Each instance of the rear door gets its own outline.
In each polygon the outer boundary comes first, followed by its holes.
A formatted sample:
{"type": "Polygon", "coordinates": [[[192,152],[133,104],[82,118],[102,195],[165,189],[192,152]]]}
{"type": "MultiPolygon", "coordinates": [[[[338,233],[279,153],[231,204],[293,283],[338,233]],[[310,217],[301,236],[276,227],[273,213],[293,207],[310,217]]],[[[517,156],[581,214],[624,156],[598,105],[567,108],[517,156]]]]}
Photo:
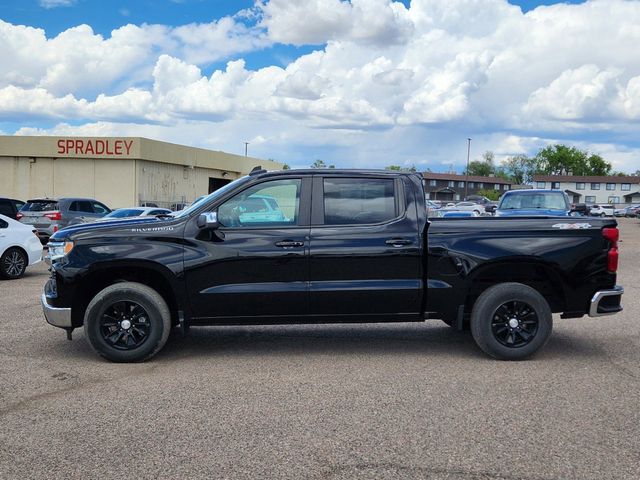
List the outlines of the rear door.
{"type": "Polygon", "coordinates": [[[310,242],[309,276],[310,280],[310,314],[321,316],[365,316],[370,322],[374,317],[381,321],[392,320],[399,316],[409,317],[420,313],[423,289],[421,259],[421,244],[415,199],[411,182],[402,176],[369,176],[319,175],[314,177],[310,242]]]}

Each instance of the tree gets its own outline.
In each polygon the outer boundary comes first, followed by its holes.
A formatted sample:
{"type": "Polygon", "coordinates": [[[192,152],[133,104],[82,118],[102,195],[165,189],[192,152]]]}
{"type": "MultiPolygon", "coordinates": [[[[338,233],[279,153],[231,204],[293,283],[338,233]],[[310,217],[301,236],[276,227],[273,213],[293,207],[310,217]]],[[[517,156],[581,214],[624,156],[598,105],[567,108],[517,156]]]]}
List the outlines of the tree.
{"type": "Polygon", "coordinates": [[[496,201],[499,200],[501,193],[500,191],[492,189],[484,189],[478,191],[477,194],[485,197],[492,201],[496,201]]]}
{"type": "Polygon", "coordinates": [[[511,180],[514,184],[527,184],[532,182],[533,176],[539,173],[539,167],[536,158],[532,158],[522,154],[507,158],[502,164],[502,168],[507,178],[511,180]]]}
{"type": "Polygon", "coordinates": [[[286,163],[284,163],[282,167],[282,170],[288,170],[292,168],[286,163]]]}
{"type": "Polygon", "coordinates": [[[311,164],[311,168],[318,169],[324,168],[328,168],[332,169],[336,167],[333,165],[331,165],[327,166],[324,161],[320,159],[316,159],[312,165],[311,164]]]}
{"type": "Polygon", "coordinates": [[[469,163],[468,170],[468,175],[483,176],[488,176],[495,175],[494,154],[490,151],[486,151],[482,156],[483,160],[474,160],[469,163]]]}
{"type": "Polygon", "coordinates": [[[536,154],[535,158],[539,168],[539,173],[551,175],[607,176],[611,171],[612,165],[607,162],[600,156],[596,154],[590,154],[586,151],[560,144],[544,147],[536,154]]]}
{"type": "Polygon", "coordinates": [[[408,172],[416,172],[416,168],[415,165],[411,165],[407,167],[403,167],[398,165],[390,165],[385,167],[385,170],[395,171],[408,172]]]}

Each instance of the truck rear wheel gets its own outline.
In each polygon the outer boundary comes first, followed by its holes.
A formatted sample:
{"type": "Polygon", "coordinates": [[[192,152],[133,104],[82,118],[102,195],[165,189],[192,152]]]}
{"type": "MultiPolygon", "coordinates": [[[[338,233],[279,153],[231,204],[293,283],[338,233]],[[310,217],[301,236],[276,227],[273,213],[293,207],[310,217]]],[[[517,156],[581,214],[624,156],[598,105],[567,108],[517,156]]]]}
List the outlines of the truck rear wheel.
{"type": "Polygon", "coordinates": [[[137,362],[149,359],[162,349],[168,338],[171,327],[170,311],[164,299],[154,290],[146,285],[130,282],[121,282],[110,286],[102,290],[92,299],[87,308],[84,319],[84,330],[94,350],[103,357],[114,362],[137,362]]]}
{"type": "Polygon", "coordinates": [[[552,313],[546,300],[539,292],[529,286],[518,283],[502,283],[489,288],[480,295],[472,309],[471,320],[471,331],[474,339],[479,347],[486,353],[496,358],[506,360],[517,360],[526,358],[534,354],[547,342],[552,330],[552,313]]]}

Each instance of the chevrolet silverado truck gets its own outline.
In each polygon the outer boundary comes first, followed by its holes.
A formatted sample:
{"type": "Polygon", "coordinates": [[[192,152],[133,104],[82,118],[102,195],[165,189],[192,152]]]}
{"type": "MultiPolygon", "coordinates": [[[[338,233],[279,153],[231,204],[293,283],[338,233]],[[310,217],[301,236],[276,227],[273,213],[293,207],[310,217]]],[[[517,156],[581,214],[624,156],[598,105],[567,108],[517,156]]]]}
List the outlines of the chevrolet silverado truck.
{"type": "Polygon", "coordinates": [[[552,313],[561,313],[562,318],[609,315],[621,311],[622,288],[616,285],[619,234],[615,220],[571,217],[427,219],[422,176],[410,173],[354,170],[295,170],[268,172],[257,167],[250,174],[227,185],[174,216],[107,222],[69,227],[55,233],[49,241],[50,276],[40,300],[48,323],[66,330],[69,340],[73,329],[81,327],[95,351],[110,361],[127,362],[150,359],[163,348],[172,329],[185,331],[191,326],[368,322],[420,322],[438,318],[457,330],[469,329],[479,348],[496,359],[524,359],[542,348],[552,332],[552,313]]]}

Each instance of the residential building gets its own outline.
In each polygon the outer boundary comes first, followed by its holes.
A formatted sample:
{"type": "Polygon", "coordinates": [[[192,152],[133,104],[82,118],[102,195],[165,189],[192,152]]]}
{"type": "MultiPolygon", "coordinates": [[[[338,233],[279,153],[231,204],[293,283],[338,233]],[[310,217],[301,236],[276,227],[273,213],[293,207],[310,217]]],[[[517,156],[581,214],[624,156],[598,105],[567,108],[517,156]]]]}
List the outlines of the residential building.
{"type": "Polygon", "coordinates": [[[424,172],[423,175],[426,181],[425,191],[427,199],[447,201],[460,201],[464,199],[466,195],[476,195],[483,190],[495,190],[501,193],[511,189],[511,182],[502,178],[489,176],[470,176],[446,173],[440,173],[424,172]]]}
{"type": "Polygon", "coordinates": [[[640,177],[636,176],[580,176],[558,175],[537,175],[533,177],[533,188],[564,190],[572,203],[604,204],[621,204],[640,203],[640,177]]]}

